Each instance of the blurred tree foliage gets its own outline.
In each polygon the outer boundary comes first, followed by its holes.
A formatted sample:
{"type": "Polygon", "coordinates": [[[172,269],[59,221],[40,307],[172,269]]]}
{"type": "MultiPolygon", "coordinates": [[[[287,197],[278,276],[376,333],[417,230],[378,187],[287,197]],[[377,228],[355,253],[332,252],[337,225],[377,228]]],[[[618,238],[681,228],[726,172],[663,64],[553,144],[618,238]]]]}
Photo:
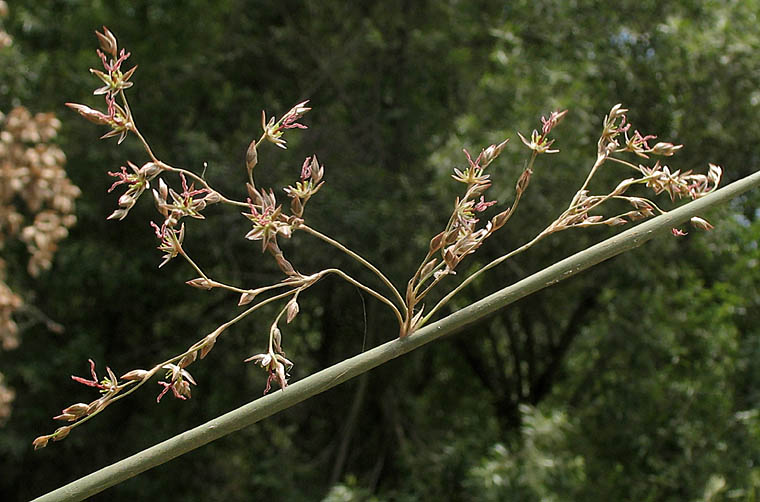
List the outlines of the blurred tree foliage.
{"type": "MultiPolygon", "coordinates": [[[[50,417],[64,406],[93,397],[67,376],[86,373],[88,356],[118,372],[145,366],[177,352],[235,314],[235,297],[184,287],[192,272],[176,260],[158,272],[159,254],[148,220],[156,217],[150,202],[143,199],[124,222],[104,221],[117,204],[106,171],[146,160],[137,142],[97,142],[99,130],[63,108],[64,101],[99,104],[89,93],[98,84],[86,69],[96,66],[94,29],[107,24],[139,65],[130,98],[139,124],[160,157],[200,173],[225,192],[244,197],[244,149],[260,131],[260,109],[279,115],[301,99],[311,99],[310,130],[290,135],[286,153],[263,147],[257,172],[264,185],[283,186],[297,178],[302,158],[315,152],[326,166],[326,186],[308,207],[307,221],[379,264],[398,285],[404,283],[448,214],[455,192],[449,173],[464,163],[461,148],[476,149],[538,126],[540,114],[566,107],[571,113],[556,130],[558,155],[539,158],[527,196],[510,224],[471,261],[472,268],[528,240],[560,212],[592,164],[602,116],[618,101],[628,106],[635,128],[687,146],[669,162],[674,168],[704,170],[708,161],[723,164],[729,182],[756,169],[760,78],[758,1],[605,2],[597,1],[350,2],[132,1],[14,1],[6,25],[18,48],[0,54],[0,110],[21,101],[57,113],[64,123],[60,136],[70,177],[84,192],[78,203],[78,223],[60,249],[53,269],[33,285],[40,308],[67,329],[62,335],[31,327],[18,351],[0,354],[0,367],[17,394],[11,419],[0,432],[0,491],[4,500],[26,500],[260,396],[266,374],[241,362],[263,348],[271,312],[262,312],[231,330],[193,373],[199,383],[191,401],[156,400],[148,391],[137,393],[59,443],[33,453],[30,440],[52,428],[50,417]]],[[[472,329],[378,369],[350,383],[109,490],[109,501],[171,496],[189,500],[523,500],[756,500],[760,479],[758,288],[759,195],[751,194],[709,217],[718,228],[679,239],[662,239],[525,300],[472,329]]],[[[298,321],[282,335],[297,379],[396,335],[393,316],[351,286],[330,279],[308,291],[298,321]]],[[[278,279],[276,269],[246,240],[245,218],[211,207],[206,222],[189,222],[188,249],[214,277],[253,286],[278,279]]],[[[559,234],[474,284],[454,304],[463,305],[611,234],[611,229],[559,234]]],[[[331,248],[298,234],[284,249],[302,271],[316,270],[336,261],[350,272],[363,273],[331,248]]],[[[491,170],[497,199],[508,202],[527,151],[515,139],[491,170]]],[[[594,181],[600,185],[625,177],[611,167],[594,181]]]]}

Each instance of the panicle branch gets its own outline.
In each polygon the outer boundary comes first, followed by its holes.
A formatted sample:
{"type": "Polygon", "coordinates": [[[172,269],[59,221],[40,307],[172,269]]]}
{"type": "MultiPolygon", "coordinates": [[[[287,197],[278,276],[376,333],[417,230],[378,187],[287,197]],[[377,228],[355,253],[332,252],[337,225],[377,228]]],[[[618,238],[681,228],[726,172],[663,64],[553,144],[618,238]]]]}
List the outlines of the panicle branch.
{"type": "MultiPolygon", "coordinates": [[[[265,140],[284,150],[288,147],[285,136],[290,130],[308,128],[299,122],[311,108],[302,100],[278,119],[262,114],[262,135],[249,143],[245,157],[245,202],[227,198],[209,184],[205,177],[159,160],[138,128],[125,94],[133,85],[131,79],[137,67],[122,70],[131,53],[119,48],[115,35],[106,28],[96,34],[101,48],[96,51],[104,70],[90,70],[103,84],[92,93],[105,99],[105,112],[72,102],[67,105],[88,120],[111,128],[103,137],[118,136],[120,144],[130,132],[138,139],[148,157],[141,167],[131,162],[108,174],[116,179],[108,191],[124,188],[115,210],[107,219],[124,220],[145,191],[150,190],[160,220],[150,222],[163,255],[159,268],[180,255],[198,276],[185,282],[198,290],[229,292],[237,294],[237,306],[247,308],[190,346],[187,350],[147,369],[134,369],[119,377],[108,367],[100,380],[90,359],[90,378],[72,377],[74,381],[97,390],[99,397],[88,403],[71,404],[53,419],[69,423],[33,441],[35,449],[65,438],[73,428],[83,424],[112,404],[137,390],[155,375],[163,372],[157,401],[169,393],[181,401],[190,398],[192,386],[199,385],[187,368],[198,359],[205,359],[223,332],[267,304],[281,302],[279,313],[268,326],[267,350],[244,359],[261,367],[267,374],[264,394],[275,385],[285,391],[293,363],[283,351],[283,325],[290,325],[301,310],[298,300],[301,294],[327,275],[334,274],[390,307],[399,324],[399,337],[406,337],[429,321],[451,298],[484,272],[531,247],[547,236],[570,228],[600,225],[616,226],[664,212],[652,200],[628,191],[637,185],[651,189],[655,195],[665,192],[673,200],[685,197],[696,199],[717,189],[723,170],[712,163],[706,175],[671,169],[658,159],[652,164],[649,156],[670,157],[683,147],[667,142],[654,142],[656,136],[633,130],[622,105],[615,105],[605,117],[597,147],[597,157],[581,187],[572,198],[567,208],[533,239],[481,267],[442,297],[427,313],[422,302],[445,279],[456,274],[456,269],[466,257],[473,254],[513,216],[531,181],[538,155],[559,153],[552,135],[555,127],[565,118],[568,110],[556,111],[541,117],[541,125],[527,137],[517,133],[531,153],[516,181],[513,201],[503,207],[486,195],[493,182],[492,171],[486,172],[508,145],[508,139],[483,149],[475,158],[464,148],[466,166],[455,168],[451,178],[465,186],[455,201],[445,228],[430,240],[427,253],[408,282],[404,294],[372,263],[341,243],[305,224],[305,210],[308,202],[323,188],[325,170],[315,154],[304,159],[296,181],[282,190],[290,200],[289,211],[279,204],[274,190],[256,187],[254,172],[259,163],[259,150],[265,140]],[[185,219],[205,220],[204,209],[218,203],[243,209],[247,229],[240,231],[240,238],[260,242],[261,252],[269,254],[285,277],[278,283],[253,288],[230,285],[212,278],[188,253],[185,241],[187,230],[185,219]],[[335,267],[312,274],[300,273],[288,259],[279,244],[300,230],[327,243],[365,267],[390,293],[390,298],[335,267]],[[635,176],[621,180],[615,188],[600,195],[590,193],[590,180],[607,161],[630,168],[635,176]],[[601,206],[612,200],[630,205],[627,211],[604,216],[601,206]],[[270,296],[248,307],[260,294],[270,296]],[[622,157],[630,153],[639,161],[635,163],[622,157]]],[[[696,217],[691,223],[699,229],[713,228],[706,220],[696,217]]],[[[684,231],[674,229],[675,235],[685,235],[684,231]]]]}

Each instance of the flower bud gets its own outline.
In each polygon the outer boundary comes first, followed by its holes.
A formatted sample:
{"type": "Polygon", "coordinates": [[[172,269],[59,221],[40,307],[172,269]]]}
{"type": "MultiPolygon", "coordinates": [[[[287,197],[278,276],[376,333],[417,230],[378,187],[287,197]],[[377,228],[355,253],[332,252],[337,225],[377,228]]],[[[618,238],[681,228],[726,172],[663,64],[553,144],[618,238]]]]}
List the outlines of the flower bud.
{"type": "Polygon", "coordinates": [[[242,293],[238,303],[238,306],[242,306],[247,304],[251,302],[259,292],[258,290],[253,290],[242,293]]]}
{"type": "Polygon", "coordinates": [[[436,251],[442,247],[443,246],[444,232],[442,232],[437,235],[431,239],[429,247],[430,254],[436,251]]]}
{"type": "Polygon", "coordinates": [[[202,360],[209,353],[214,346],[215,344],[215,338],[212,338],[210,341],[206,342],[206,343],[200,350],[199,356],[202,360]]]}
{"type": "Polygon", "coordinates": [[[145,370],[141,369],[136,369],[131,371],[121,376],[121,380],[135,381],[139,381],[143,379],[149,372],[145,370]]]}
{"type": "Polygon", "coordinates": [[[123,209],[115,209],[112,214],[107,217],[107,220],[112,220],[116,219],[121,220],[125,218],[127,216],[128,212],[123,209]]]}
{"type": "Polygon", "coordinates": [[[667,156],[671,156],[683,147],[683,145],[675,145],[671,143],[665,142],[659,142],[651,149],[651,153],[658,155],[667,156]]]}
{"type": "Polygon", "coordinates": [[[68,407],[61,412],[64,414],[70,414],[79,417],[83,415],[87,412],[89,405],[82,403],[78,403],[68,407]]]}
{"type": "Polygon", "coordinates": [[[153,162],[148,162],[139,169],[139,173],[147,179],[151,179],[160,173],[162,169],[159,165],[153,162]]]}
{"type": "Polygon", "coordinates": [[[55,441],[59,441],[63,439],[69,435],[71,428],[71,426],[65,426],[59,428],[53,433],[52,438],[55,441]]]}
{"type": "Polygon", "coordinates": [[[627,220],[623,218],[619,217],[614,217],[606,220],[603,223],[610,226],[614,226],[623,225],[627,223],[627,220]]]}
{"type": "Polygon", "coordinates": [[[437,262],[437,259],[432,259],[422,268],[420,272],[420,276],[423,277],[427,276],[434,268],[437,262]]]}
{"type": "Polygon", "coordinates": [[[482,167],[486,167],[497,157],[498,157],[510,139],[507,139],[498,145],[491,145],[485,149],[482,155],[482,167]]]}
{"type": "Polygon", "coordinates": [[[217,192],[213,191],[209,193],[202,199],[206,205],[214,204],[220,202],[222,199],[221,195],[217,192]]]}
{"type": "Polygon", "coordinates": [[[188,366],[197,359],[197,351],[195,351],[188,354],[187,354],[183,357],[182,358],[178,364],[179,368],[184,368],[188,366]]]}
{"type": "Polygon", "coordinates": [[[117,40],[114,35],[107,27],[103,26],[103,33],[96,31],[95,33],[99,41],[101,47],[103,51],[111,55],[115,58],[117,58],[117,40]]]}
{"type": "Polygon", "coordinates": [[[300,308],[296,300],[292,299],[287,306],[287,313],[286,320],[288,324],[294,319],[299,312],[300,308]]]}
{"type": "Polygon", "coordinates": [[[72,109],[78,113],[87,120],[96,124],[102,125],[109,124],[109,119],[106,115],[99,111],[91,108],[85,105],[74,103],[65,103],[66,106],[72,109]]]}
{"type": "Polygon", "coordinates": [[[250,144],[247,150],[246,155],[246,167],[249,172],[253,170],[258,161],[257,157],[256,140],[254,139],[250,144]]]}
{"type": "Polygon", "coordinates": [[[209,280],[205,278],[197,278],[192,280],[186,281],[187,285],[200,289],[209,290],[213,288],[214,284],[209,280]]]}
{"type": "Polygon", "coordinates": [[[692,217],[689,222],[696,228],[704,230],[711,230],[715,227],[704,219],[699,217],[692,217]]]}
{"type": "Polygon", "coordinates": [[[51,436],[49,435],[44,435],[46,436],[41,436],[36,438],[33,442],[33,445],[35,450],[46,447],[51,436]]]}

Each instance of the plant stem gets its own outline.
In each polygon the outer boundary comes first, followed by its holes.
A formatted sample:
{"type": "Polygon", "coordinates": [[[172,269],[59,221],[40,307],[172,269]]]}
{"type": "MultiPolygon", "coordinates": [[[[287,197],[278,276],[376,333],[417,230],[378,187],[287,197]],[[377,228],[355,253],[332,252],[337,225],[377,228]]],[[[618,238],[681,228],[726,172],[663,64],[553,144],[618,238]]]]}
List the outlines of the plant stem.
{"type": "Polygon", "coordinates": [[[303,230],[324,241],[330,244],[344,252],[373,272],[392,292],[402,308],[402,310],[406,315],[406,307],[404,299],[396,288],[384,274],[368,261],[339,242],[319,232],[312,228],[302,224],[296,228],[303,230]]]}

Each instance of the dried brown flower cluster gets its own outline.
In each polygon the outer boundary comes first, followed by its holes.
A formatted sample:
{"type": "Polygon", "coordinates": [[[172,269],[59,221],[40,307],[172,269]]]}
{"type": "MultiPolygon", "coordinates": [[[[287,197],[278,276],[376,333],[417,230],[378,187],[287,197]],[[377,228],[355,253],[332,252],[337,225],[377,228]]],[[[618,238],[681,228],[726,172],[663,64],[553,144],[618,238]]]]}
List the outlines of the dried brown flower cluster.
{"type": "MultiPolygon", "coordinates": [[[[0,249],[11,239],[19,239],[25,243],[30,255],[27,265],[28,272],[33,276],[50,267],[59,242],[68,235],[68,229],[75,223],[74,202],[81,192],[70,180],[64,170],[65,156],[62,150],[52,142],[60,126],[60,121],[51,113],[40,113],[33,115],[24,107],[17,107],[6,116],[0,115],[0,249]]],[[[5,282],[5,263],[0,257],[0,347],[5,350],[13,349],[19,344],[18,331],[13,315],[22,305],[22,300],[5,282]]],[[[0,420],[14,393],[5,387],[0,379],[0,420]]]]}
{"type": "MultiPolygon", "coordinates": [[[[3,27],[0,23],[0,49],[4,49],[12,45],[13,41],[12,37],[11,37],[3,27]]],[[[8,14],[8,5],[4,0],[0,0],[0,18],[5,18],[8,14]]]]}

